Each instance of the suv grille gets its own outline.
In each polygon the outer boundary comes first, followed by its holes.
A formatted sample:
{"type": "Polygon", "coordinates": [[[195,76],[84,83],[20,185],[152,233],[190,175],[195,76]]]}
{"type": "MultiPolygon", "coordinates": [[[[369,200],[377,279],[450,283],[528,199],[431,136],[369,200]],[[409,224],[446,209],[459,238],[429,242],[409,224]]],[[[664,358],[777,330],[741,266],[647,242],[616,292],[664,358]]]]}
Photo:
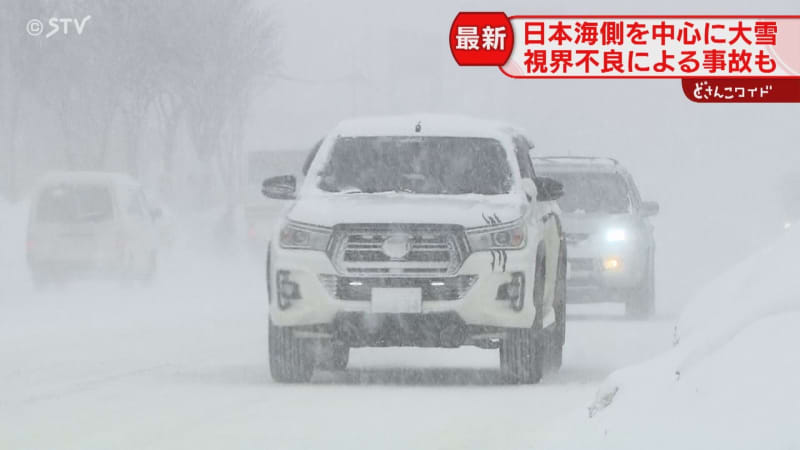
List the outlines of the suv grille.
{"type": "Polygon", "coordinates": [[[596,269],[595,259],[590,258],[567,258],[572,271],[592,271],[596,269]]]}
{"type": "Polygon", "coordinates": [[[339,272],[345,275],[379,275],[390,276],[417,275],[422,276],[435,274],[442,275],[455,273],[463,261],[468,251],[466,236],[462,227],[449,225],[391,224],[335,225],[330,248],[330,257],[339,272]],[[396,239],[406,244],[406,248],[397,255],[387,251],[384,244],[390,239],[396,239]]]}

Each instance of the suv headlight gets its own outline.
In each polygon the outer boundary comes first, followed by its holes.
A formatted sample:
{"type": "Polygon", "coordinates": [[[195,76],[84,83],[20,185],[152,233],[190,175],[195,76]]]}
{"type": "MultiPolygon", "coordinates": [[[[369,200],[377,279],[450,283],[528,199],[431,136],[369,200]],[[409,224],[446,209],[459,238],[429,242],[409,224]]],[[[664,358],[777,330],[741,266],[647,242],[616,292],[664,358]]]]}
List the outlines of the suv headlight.
{"type": "Polygon", "coordinates": [[[629,229],[623,228],[611,228],[605,231],[605,240],[608,242],[618,242],[633,241],[637,239],[636,230],[629,229]]]}
{"type": "Polygon", "coordinates": [[[469,231],[467,232],[467,236],[470,246],[473,251],[511,249],[518,249],[523,248],[526,244],[527,225],[523,222],[519,221],[509,224],[486,227],[469,231]]]}
{"type": "Polygon", "coordinates": [[[280,234],[280,247],[290,249],[302,249],[326,251],[331,235],[331,230],[326,228],[292,222],[289,222],[282,227],[280,234]]]}
{"type": "Polygon", "coordinates": [[[615,242],[624,241],[628,238],[626,230],[622,228],[612,228],[606,231],[605,237],[608,242],[615,242]]]}

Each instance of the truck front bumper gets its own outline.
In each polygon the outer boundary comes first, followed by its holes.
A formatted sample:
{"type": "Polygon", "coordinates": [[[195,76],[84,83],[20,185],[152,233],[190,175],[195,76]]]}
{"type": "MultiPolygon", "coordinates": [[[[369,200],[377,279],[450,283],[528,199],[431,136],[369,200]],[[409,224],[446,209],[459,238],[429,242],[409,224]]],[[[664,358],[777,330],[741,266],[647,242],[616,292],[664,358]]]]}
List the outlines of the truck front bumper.
{"type": "MultiPolygon", "coordinates": [[[[355,323],[367,326],[380,325],[393,326],[411,321],[425,329],[429,323],[442,324],[454,320],[473,330],[483,327],[512,328],[524,328],[532,325],[536,311],[532,301],[535,255],[527,248],[515,251],[507,251],[502,265],[500,255],[489,252],[476,252],[469,255],[455,274],[444,276],[424,276],[346,277],[339,274],[324,252],[305,250],[287,250],[272,246],[269,276],[270,313],[272,322],[280,326],[330,325],[344,323],[355,323]],[[375,312],[371,297],[373,287],[391,287],[409,286],[422,289],[421,309],[414,314],[375,312]],[[515,304],[503,297],[505,285],[522,280],[523,300],[515,304]],[[279,289],[294,299],[287,301],[279,298],[279,289]]],[[[545,326],[554,321],[554,313],[551,309],[544,317],[545,326]]]]}

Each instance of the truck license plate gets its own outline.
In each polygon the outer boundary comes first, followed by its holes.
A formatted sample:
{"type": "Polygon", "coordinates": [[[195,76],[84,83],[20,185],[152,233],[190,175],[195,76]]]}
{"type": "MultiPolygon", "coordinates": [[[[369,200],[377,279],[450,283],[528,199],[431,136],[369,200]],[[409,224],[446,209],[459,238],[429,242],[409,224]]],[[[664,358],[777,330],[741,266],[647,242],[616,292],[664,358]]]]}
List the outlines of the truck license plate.
{"type": "Polygon", "coordinates": [[[371,311],[374,313],[422,313],[422,293],[421,288],[373,288],[371,291],[371,311]]]}

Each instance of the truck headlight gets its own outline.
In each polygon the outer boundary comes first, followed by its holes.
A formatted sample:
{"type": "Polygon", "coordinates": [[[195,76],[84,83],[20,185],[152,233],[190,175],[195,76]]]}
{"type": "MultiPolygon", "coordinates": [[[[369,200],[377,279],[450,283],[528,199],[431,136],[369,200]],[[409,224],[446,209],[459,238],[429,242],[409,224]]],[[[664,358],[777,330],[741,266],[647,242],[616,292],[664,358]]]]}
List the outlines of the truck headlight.
{"type": "Polygon", "coordinates": [[[527,228],[525,222],[519,221],[514,223],[495,226],[483,227],[476,229],[467,232],[468,241],[473,251],[495,250],[508,249],[516,249],[523,248],[526,243],[526,238],[527,228]]]}
{"type": "Polygon", "coordinates": [[[628,237],[626,230],[621,228],[613,228],[606,231],[606,241],[611,242],[616,242],[627,241],[628,237]]]}
{"type": "Polygon", "coordinates": [[[288,222],[281,230],[280,235],[280,247],[290,249],[302,249],[326,251],[331,235],[331,230],[326,228],[292,222],[288,222]]]}

